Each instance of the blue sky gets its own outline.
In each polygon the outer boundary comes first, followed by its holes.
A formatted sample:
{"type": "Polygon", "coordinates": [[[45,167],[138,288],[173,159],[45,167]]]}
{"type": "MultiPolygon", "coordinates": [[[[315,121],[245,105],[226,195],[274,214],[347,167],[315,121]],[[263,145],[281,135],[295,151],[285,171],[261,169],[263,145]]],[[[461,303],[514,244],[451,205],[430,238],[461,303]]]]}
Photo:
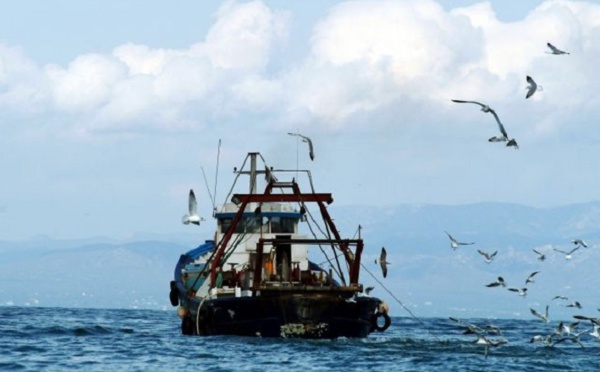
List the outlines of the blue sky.
{"type": "MultiPolygon", "coordinates": [[[[299,166],[311,169],[318,191],[333,192],[336,204],[393,205],[407,203],[463,204],[484,201],[510,202],[545,207],[600,199],[597,174],[599,98],[597,62],[600,56],[600,3],[588,1],[311,1],[229,1],[225,2],[87,1],[56,1],[50,2],[5,2],[0,21],[0,239],[22,239],[38,235],[62,238],[102,236],[125,237],[135,233],[179,233],[191,229],[180,224],[190,187],[196,189],[202,214],[211,215],[201,170],[202,166],[213,183],[218,140],[222,140],[219,187],[228,190],[232,170],[248,151],[260,151],[274,167],[289,168],[296,166],[296,141],[285,133],[296,130],[314,139],[316,158],[312,163],[300,152],[299,166]],[[516,151],[486,141],[499,131],[491,115],[482,113],[476,106],[451,103],[451,98],[483,101],[496,110],[510,136],[518,139],[521,149],[516,151]],[[532,75],[544,89],[529,100],[525,99],[526,75],[532,75]],[[572,53],[567,56],[549,56],[545,45],[548,41],[572,53]]],[[[211,226],[200,227],[210,233],[211,226]]]]}

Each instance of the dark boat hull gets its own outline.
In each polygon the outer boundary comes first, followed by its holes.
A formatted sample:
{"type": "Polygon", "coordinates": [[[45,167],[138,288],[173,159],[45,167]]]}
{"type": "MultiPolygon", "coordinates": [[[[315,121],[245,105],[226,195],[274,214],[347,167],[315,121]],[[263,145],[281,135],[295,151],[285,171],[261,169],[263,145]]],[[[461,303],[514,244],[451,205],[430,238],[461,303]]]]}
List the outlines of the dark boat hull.
{"type": "Polygon", "coordinates": [[[376,329],[381,330],[377,325],[377,309],[381,301],[371,297],[359,297],[349,300],[335,294],[290,294],[271,296],[243,297],[233,297],[219,298],[202,301],[196,298],[188,302],[187,311],[182,323],[182,333],[187,334],[212,335],[234,335],[260,337],[286,337],[294,338],[331,339],[340,337],[363,338],[376,329]]]}

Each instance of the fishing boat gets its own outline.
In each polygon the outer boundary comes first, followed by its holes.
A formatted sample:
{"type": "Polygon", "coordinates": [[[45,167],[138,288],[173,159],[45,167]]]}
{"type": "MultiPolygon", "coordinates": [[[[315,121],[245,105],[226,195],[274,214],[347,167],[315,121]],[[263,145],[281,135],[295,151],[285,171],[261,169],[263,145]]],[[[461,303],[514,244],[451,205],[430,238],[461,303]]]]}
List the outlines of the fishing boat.
{"type": "Polygon", "coordinates": [[[228,202],[214,208],[213,216],[216,221],[216,231],[214,237],[181,256],[175,267],[174,279],[170,284],[170,299],[173,306],[178,306],[182,333],[186,335],[237,335],[241,336],[328,339],[342,337],[363,338],[375,331],[385,331],[391,323],[387,304],[365,292],[359,281],[364,244],[359,231],[358,238],[342,238],[327,208],[334,200],[330,193],[315,193],[310,170],[279,170],[268,166],[259,152],[248,153],[240,169],[234,168],[236,182],[242,176],[249,177],[249,193],[231,193],[227,197],[228,202]],[[295,177],[306,176],[311,191],[303,193],[295,177]],[[264,179],[265,188],[258,193],[258,182],[264,179]],[[288,176],[292,180],[280,181],[282,176],[288,176]],[[316,261],[314,257],[321,257],[322,261],[316,261]]]}

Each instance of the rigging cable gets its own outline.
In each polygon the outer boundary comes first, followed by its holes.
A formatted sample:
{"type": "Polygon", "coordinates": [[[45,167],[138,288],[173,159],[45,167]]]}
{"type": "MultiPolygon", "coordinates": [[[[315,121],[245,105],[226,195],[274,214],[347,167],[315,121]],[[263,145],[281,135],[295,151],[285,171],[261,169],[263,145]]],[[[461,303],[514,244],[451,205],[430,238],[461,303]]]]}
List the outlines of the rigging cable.
{"type": "Polygon", "coordinates": [[[374,274],[361,262],[362,268],[369,273],[374,280],[398,303],[401,307],[409,313],[411,317],[419,323],[425,329],[426,329],[429,334],[439,341],[444,341],[436,335],[432,333],[425,323],[418,317],[406,306],[388,289],[385,286],[382,282],[378,280],[374,274]]]}

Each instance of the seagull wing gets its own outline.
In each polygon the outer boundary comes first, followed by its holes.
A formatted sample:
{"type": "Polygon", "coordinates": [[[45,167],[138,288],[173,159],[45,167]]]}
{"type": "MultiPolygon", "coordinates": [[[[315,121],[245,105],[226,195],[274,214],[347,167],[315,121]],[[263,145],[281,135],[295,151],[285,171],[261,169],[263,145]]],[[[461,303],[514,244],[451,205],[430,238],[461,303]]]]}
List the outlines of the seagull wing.
{"type": "Polygon", "coordinates": [[[560,51],[554,46],[550,43],[548,41],[547,45],[552,51],[554,53],[559,53],[560,51]]]}
{"type": "Polygon", "coordinates": [[[487,287],[496,287],[501,285],[501,283],[497,282],[493,282],[488,284],[484,285],[487,287]]]}
{"type": "Polygon", "coordinates": [[[528,90],[526,95],[526,99],[531,97],[535,92],[537,88],[537,85],[535,81],[529,76],[527,76],[526,79],[529,84],[528,90]]]}
{"type": "Polygon", "coordinates": [[[188,203],[189,212],[190,216],[192,215],[196,215],[197,213],[197,203],[195,195],[193,189],[190,189],[188,203]]]}
{"type": "Polygon", "coordinates": [[[478,249],[477,252],[481,254],[483,256],[487,258],[485,259],[490,259],[490,255],[488,253],[478,249]]]}
{"type": "Polygon", "coordinates": [[[544,317],[538,312],[534,309],[532,308],[530,308],[531,313],[535,316],[543,320],[544,320],[544,317]]]}
{"type": "Polygon", "coordinates": [[[569,255],[573,253],[581,247],[579,246],[578,246],[574,248],[569,252],[566,254],[570,254],[569,255]]]}
{"type": "Polygon", "coordinates": [[[448,232],[444,231],[448,236],[451,241],[455,243],[458,243],[448,232]]]}
{"type": "Polygon", "coordinates": [[[312,161],[313,159],[314,161],[314,151],[313,144],[310,138],[306,137],[303,137],[306,143],[307,141],[309,148],[309,155],[312,161]]]}
{"type": "Polygon", "coordinates": [[[500,131],[505,138],[508,139],[508,136],[506,131],[498,116],[494,110],[490,109],[490,111],[496,120],[500,131]]]}
{"type": "Polygon", "coordinates": [[[569,253],[564,251],[556,248],[553,248],[553,250],[554,250],[561,253],[566,254],[571,254],[569,253]]]}
{"type": "Polygon", "coordinates": [[[532,278],[540,272],[538,271],[534,271],[536,272],[532,272],[528,277],[528,279],[531,279],[532,278]]]}
{"type": "Polygon", "coordinates": [[[481,103],[476,101],[472,101],[458,100],[452,99],[453,102],[460,103],[471,103],[476,104],[482,107],[486,107],[487,106],[481,103]]]}

